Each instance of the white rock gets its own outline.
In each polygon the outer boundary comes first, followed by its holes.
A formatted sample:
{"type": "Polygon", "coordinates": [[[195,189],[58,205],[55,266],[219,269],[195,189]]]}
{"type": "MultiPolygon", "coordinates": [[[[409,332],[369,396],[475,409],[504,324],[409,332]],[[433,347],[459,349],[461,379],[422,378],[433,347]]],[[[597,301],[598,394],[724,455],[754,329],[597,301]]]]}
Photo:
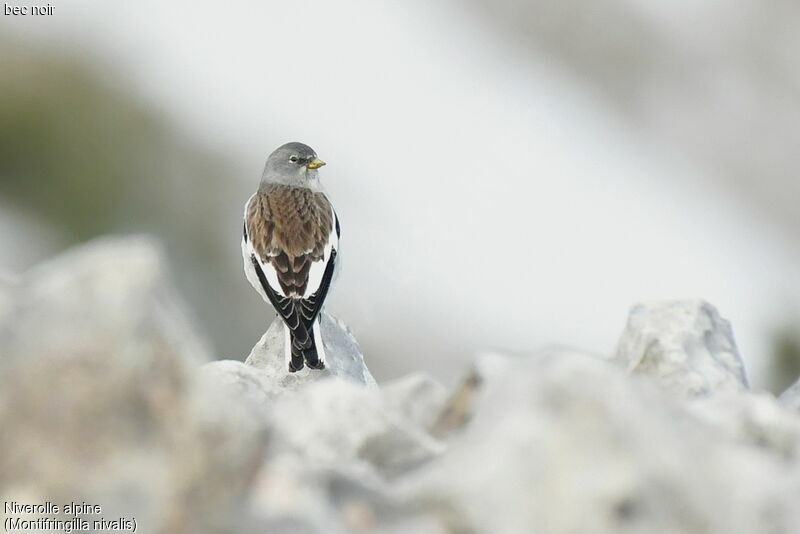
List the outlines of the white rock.
{"type": "MultiPolygon", "coordinates": [[[[480,404],[485,390],[496,385],[498,380],[502,380],[506,373],[520,363],[526,361],[527,357],[522,355],[508,355],[496,352],[483,352],[478,354],[469,370],[445,402],[431,427],[432,434],[438,438],[446,438],[458,432],[468,425],[475,411],[480,404]]],[[[568,353],[572,349],[546,349],[551,352],[568,353]]]]}
{"type": "Polygon", "coordinates": [[[396,475],[406,473],[443,453],[444,446],[425,432],[412,418],[420,401],[392,394],[387,401],[381,391],[335,377],[310,382],[295,390],[286,390],[265,405],[271,438],[270,449],[265,469],[257,479],[253,501],[271,522],[282,518],[287,524],[302,525],[306,532],[332,534],[372,531],[382,512],[373,504],[384,502],[386,482],[396,475]]]}
{"type": "Polygon", "coordinates": [[[147,365],[141,354],[146,353],[154,357],[163,352],[192,357],[194,363],[209,360],[208,347],[193,325],[186,307],[173,288],[162,251],[158,243],[146,237],[135,236],[122,238],[102,238],[73,249],[28,271],[12,289],[13,304],[7,320],[0,327],[0,334],[7,359],[19,354],[27,358],[58,358],[67,346],[74,352],[107,352],[109,357],[124,359],[131,365],[147,365]]]}
{"type": "Polygon", "coordinates": [[[426,433],[427,426],[438,413],[446,395],[443,386],[424,375],[414,375],[390,384],[387,389],[367,388],[352,381],[333,376],[286,387],[264,370],[236,361],[224,360],[206,364],[200,369],[203,382],[222,391],[227,395],[243,399],[257,409],[273,431],[273,453],[278,456],[285,454],[297,457],[309,465],[330,467],[355,466],[359,469],[374,469],[384,475],[396,473],[428,460],[443,451],[443,445],[426,433]]]}
{"type": "Polygon", "coordinates": [[[205,363],[208,354],[169,282],[159,248],[146,239],[97,240],[26,273],[17,283],[0,285],[0,500],[68,502],[77,499],[101,504],[106,516],[136,516],[141,532],[212,534],[263,532],[279,534],[425,533],[520,534],[624,534],[797,532],[800,519],[800,417],[795,411],[800,385],[795,385],[780,398],[750,393],[728,324],[707,303],[682,301],[635,307],[614,359],[626,368],[578,352],[552,349],[530,356],[482,355],[450,396],[439,383],[422,374],[405,377],[378,389],[349,330],[327,314],[321,318],[328,370],[288,373],[283,358],[283,324],[274,322],[246,362],[228,361],[205,363]],[[671,395],[653,380],[685,395],[671,395]]]}
{"type": "Polygon", "coordinates": [[[394,411],[419,427],[427,429],[433,425],[447,400],[448,393],[445,387],[428,375],[420,373],[416,373],[392,381],[381,386],[382,395],[388,409],[394,411]]]}
{"type": "Polygon", "coordinates": [[[296,373],[290,373],[285,361],[284,348],[284,325],[279,317],[274,320],[264,335],[252,350],[245,363],[262,370],[284,387],[290,389],[294,389],[327,376],[335,376],[374,389],[377,385],[365,363],[359,347],[349,328],[340,321],[323,311],[321,315],[320,328],[326,354],[326,369],[322,371],[313,370],[306,367],[296,373]]]}
{"type": "Polygon", "coordinates": [[[279,398],[272,407],[270,419],[274,432],[276,448],[301,457],[315,465],[341,465],[365,462],[379,471],[387,473],[422,462],[441,452],[442,446],[401,413],[387,406],[378,390],[365,388],[346,380],[326,379],[307,385],[295,394],[279,398]]]}
{"type": "Polygon", "coordinates": [[[730,324],[720,317],[716,309],[708,303],[696,300],[642,303],[633,307],[613,359],[634,374],[643,374],[652,377],[668,389],[690,396],[706,395],[718,391],[740,391],[748,388],[744,367],[735,344],[730,324]]]}
{"type": "Polygon", "coordinates": [[[800,379],[780,395],[779,401],[785,406],[800,413],[800,379]]]}
{"type": "Polygon", "coordinates": [[[493,534],[550,533],[598,534],[628,532],[663,534],[679,532],[734,533],[764,532],[766,524],[775,532],[791,532],[800,522],[798,477],[787,471],[785,463],[755,448],[729,441],[727,435],[689,414],[679,402],[641,380],[630,379],[616,367],[595,358],[569,353],[552,352],[519,361],[502,375],[486,383],[474,417],[463,433],[450,440],[448,452],[415,474],[401,480],[399,492],[415,510],[438,515],[451,531],[493,534]]]}
{"type": "Polygon", "coordinates": [[[800,416],[780,404],[773,395],[766,393],[751,393],[725,392],[713,396],[694,399],[686,405],[690,412],[723,432],[731,443],[738,443],[755,448],[762,452],[774,455],[776,460],[785,462],[786,470],[794,470],[800,480],[800,416]]]}
{"type": "Polygon", "coordinates": [[[3,321],[0,339],[0,451],[0,500],[9,501],[31,496],[38,502],[86,502],[101,505],[104,518],[136,518],[139,532],[200,533],[216,534],[252,531],[246,496],[266,451],[266,426],[249,404],[204,385],[196,376],[199,363],[207,359],[206,349],[170,284],[159,246],[144,238],[100,239],[72,250],[26,273],[11,292],[11,309],[3,321]]]}

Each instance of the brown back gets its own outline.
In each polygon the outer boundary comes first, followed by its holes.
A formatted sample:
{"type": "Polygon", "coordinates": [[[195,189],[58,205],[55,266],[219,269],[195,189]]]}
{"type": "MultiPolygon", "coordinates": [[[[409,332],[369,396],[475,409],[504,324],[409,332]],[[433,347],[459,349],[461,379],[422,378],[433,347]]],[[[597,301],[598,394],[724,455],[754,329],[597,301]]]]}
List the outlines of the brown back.
{"type": "Polygon", "coordinates": [[[248,236],[254,249],[263,263],[269,263],[275,267],[282,290],[286,296],[299,297],[305,292],[311,263],[323,260],[324,250],[331,232],[333,221],[332,207],[324,194],[302,187],[272,184],[262,187],[252,198],[246,209],[246,220],[248,236]]]}

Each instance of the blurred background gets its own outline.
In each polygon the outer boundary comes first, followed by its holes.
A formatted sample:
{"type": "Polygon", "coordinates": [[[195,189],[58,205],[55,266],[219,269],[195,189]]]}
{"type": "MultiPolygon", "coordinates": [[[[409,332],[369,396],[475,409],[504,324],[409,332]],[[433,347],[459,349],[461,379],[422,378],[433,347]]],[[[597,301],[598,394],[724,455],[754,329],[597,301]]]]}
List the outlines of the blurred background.
{"type": "Polygon", "coordinates": [[[239,247],[242,206],[257,185],[267,154],[291,139],[309,143],[329,164],[321,174],[342,222],[342,270],[327,307],[351,326],[378,380],[422,369],[450,384],[476,352],[489,349],[523,351],[557,343],[609,354],[624,326],[629,306],[642,299],[703,297],[731,321],[754,386],[780,391],[800,374],[800,157],[800,5],[789,0],[644,3],[631,0],[541,0],[258,2],[55,0],[53,16],[0,17],[0,269],[8,278],[68,246],[107,233],[147,232],[161,237],[172,262],[174,278],[219,357],[244,359],[273,316],[243,277],[239,247]]]}

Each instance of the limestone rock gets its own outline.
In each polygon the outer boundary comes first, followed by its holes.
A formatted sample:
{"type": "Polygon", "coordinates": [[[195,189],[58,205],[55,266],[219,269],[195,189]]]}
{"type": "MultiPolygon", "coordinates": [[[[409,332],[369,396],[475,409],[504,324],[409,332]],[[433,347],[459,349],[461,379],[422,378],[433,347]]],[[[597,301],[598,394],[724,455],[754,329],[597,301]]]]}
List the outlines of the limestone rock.
{"type": "Polygon", "coordinates": [[[378,387],[365,363],[357,342],[346,325],[323,310],[320,320],[320,327],[327,358],[326,369],[322,371],[312,370],[305,367],[296,373],[289,373],[284,354],[284,325],[279,317],[274,320],[264,335],[252,350],[245,363],[262,370],[284,388],[293,389],[327,376],[334,376],[372,388],[378,387]]]}
{"type": "MultiPolygon", "coordinates": [[[[380,525],[389,524],[405,513],[389,502],[388,485],[391,480],[433,460],[445,451],[444,445],[427,434],[415,417],[425,418],[424,397],[414,398],[405,395],[409,382],[392,387],[387,399],[382,391],[336,377],[327,377],[281,393],[264,405],[271,438],[269,453],[264,469],[256,482],[253,499],[262,513],[274,524],[286,525],[286,532],[302,532],[330,534],[372,531],[380,525]]],[[[424,380],[413,380],[415,387],[427,391],[430,404],[427,411],[436,412],[436,385],[424,380]]]]}
{"type": "Polygon", "coordinates": [[[796,504],[800,488],[799,479],[767,453],[732,442],[726,434],[696,418],[682,407],[682,402],[596,358],[573,353],[549,352],[517,361],[507,371],[484,384],[473,419],[462,433],[450,440],[448,452],[402,481],[398,490],[417,514],[436,517],[449,531],[500,534],[571,532],[593,534],[628,532],[666,533],[699,531],[716,533],[764,531],[765,520],[775,532],[790,532],[800,521],[796,504]]]}
{"type": "Polygon", "coordinates": [[[79,352],[105,352],[109,358],[123,360],[130,365],[145,365],[148,360],[141,355],[155,358],[167,353],[192,359],[195,363],[208,360],[210,356],[206,345],[192,325],[187,309],[172,286],[160,246],[146,237],[137,236],[124,238],[102,238],[71,250],[26,272],[11,290],[12,302],[7,320],[0,326],[6,361],[18,355],[45,360],[53,360],[79,352]]]}
{"type": "Polygon", "coordinates": [[[689,412],[721,431],[731,443],[746,445],[773,456],[776,461],[783,462],[786,470],[794,470],[800,480],[800,416],[783,406],[773,395],[766,393],[751,393],[725,392],[714,396],[695,399],[685,405],[689,412]]]}
{"type": "Polygon", "coordinates": [[[280,385],[269,375],[262,370],[239,361],[231,360],[220,360],[207,363],[201,367],[201,377],[204,382],[223,390],[226,394],[244,399],[263,410],[267,410],[275,399],[289,391],[280,385]]]}
{"type": "Polygon", "coordinates": [[[551,349],[528,355],[482,354],[453,391],[419,373],[377,387],[348,328],[325,313],[321,318],[329,368],[288,374],[283,355],[283,324],[276,320],[246,360],[209,362],[204,343],[172,287],[158,246],[144,238],[98,240],[45,263],[12,282],[0,285],[0,501],[43,502],[85,501],[102,505],[106,517],[136,517],[138,531],[159,534],[261,532],[284,534],[424,533],[515,534],[707,533],[796,532],[800,523],[800,384],[780,397],[750,392],[729,325],[706,303],[691,300],[635,306],[613,362],[573,350],[551,349]]]}
{"type": "Polygon", "coordinates": [[[198,364],[208,358],[205,346],[172,288],[159,247],[146,238],[100,239],[64,254],[28,272],[12,290],[10,309],[0,326],[0,451],[0,500],[40,503],[49,500],[59,503],[84,501],[102,506],[104,518],[136,518],[139,532],[171,534],[242,532],[241,526],[252,524],[246,501],[249,489],[266,451],[266,427],[246,404],[202,384],[196,377],[198,364]]]}
{"type": "Polygon", "coordinates": [[[444,405],[448,395],[446,388],[428,375],[420,373],[415,373],[388,383],[381,386],[382,395],[388,409],[392,410],[404,417],[409,421],[421,428],[430,428],[436,420],[444,405]]]}
{"type": "Polygon", "coordinates": [[[306,386],[296,394],[280,397],[271,409],[271,427],[274,431],[276,450],[301,456],[305,461],[318,465],[341,465],[350,462],[365,462],[379,471],[391,471],[423,461],[439,453],[442,446],[400,412],[387,407],[380,392],[342,379],[326,379],[306,386]]]}
{"type": "Polygon", "coordinates": [[[744,367],[733,338],[730,324],[722,318],[713,306],[703,301],[689,300],[644,303],[634,306],[631,311],[626,328],[618,344],[614,360],[625,367],[630,373],[648,375],[667,388],[690,397],[709,394],[719,391],[741,391],[748,387],[744,367]]]}

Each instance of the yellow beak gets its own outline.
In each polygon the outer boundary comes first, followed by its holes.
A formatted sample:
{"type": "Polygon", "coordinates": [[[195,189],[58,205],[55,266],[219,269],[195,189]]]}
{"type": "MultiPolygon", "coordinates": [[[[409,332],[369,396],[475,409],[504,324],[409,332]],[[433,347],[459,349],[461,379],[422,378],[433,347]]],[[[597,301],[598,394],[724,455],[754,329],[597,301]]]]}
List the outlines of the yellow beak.
{"type": "Polygon", "coordinates": [[[316,169],[325,165],[326,165],[326,163],[318,158],[315,158],[315,159],[308,163],[307,166],[310,169],[316,169]]]}

